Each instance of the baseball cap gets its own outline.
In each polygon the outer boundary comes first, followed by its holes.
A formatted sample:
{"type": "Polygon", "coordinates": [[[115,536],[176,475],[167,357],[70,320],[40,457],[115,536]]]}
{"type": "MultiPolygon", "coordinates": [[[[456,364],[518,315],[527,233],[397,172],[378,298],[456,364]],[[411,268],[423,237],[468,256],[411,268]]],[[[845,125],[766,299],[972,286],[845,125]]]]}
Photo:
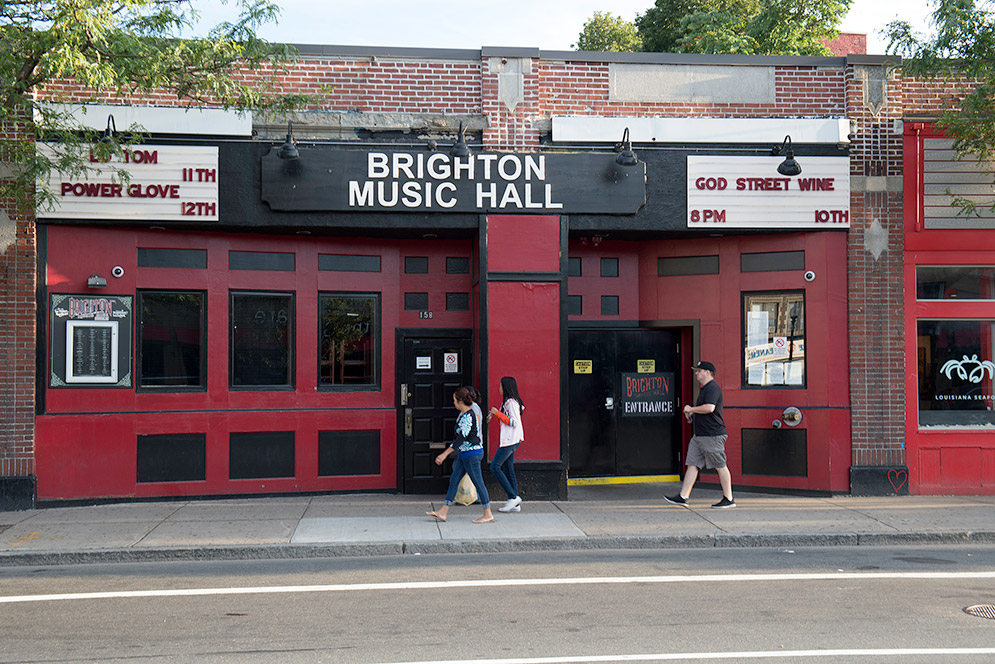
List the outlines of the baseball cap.
{"type": "Polygon", "coordinates": [[[714,374],[716,371],[715,365],[710,362],[706,361],[700,361],[691,368],[696,369],[702,369],[710,371],[714,374]]]}

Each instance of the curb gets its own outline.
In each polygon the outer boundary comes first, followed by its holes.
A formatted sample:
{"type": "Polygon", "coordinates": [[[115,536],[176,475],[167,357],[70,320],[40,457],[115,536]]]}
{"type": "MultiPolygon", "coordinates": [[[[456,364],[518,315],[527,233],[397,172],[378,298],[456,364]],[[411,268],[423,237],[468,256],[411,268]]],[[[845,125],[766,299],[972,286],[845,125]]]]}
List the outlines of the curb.
{"type": "Polygon", "coordinates": [[[48,566],[123,563],[214,561],[283,560],[352,557],[569,551],[808,547],[995,544],[995,531],[874,534],[845,533],[716,535],[696,536],[652,536],[529,538],[517,539],[355,543],[292,545],[294,544],[134,549],[100,549],[63,552],[53,551],[46,552],[0,553],[0,567],[48,566]]]}

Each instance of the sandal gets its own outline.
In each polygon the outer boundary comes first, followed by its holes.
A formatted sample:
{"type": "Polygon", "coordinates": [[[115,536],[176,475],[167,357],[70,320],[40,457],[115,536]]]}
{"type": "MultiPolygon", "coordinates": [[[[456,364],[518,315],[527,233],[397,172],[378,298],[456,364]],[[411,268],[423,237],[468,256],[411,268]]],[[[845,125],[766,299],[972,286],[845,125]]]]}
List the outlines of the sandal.
{"type": "Polygon", "coordinates": [[[434,511],[429,511],[431,512],[426,512],[426,515],[433,517],[438,521],[445,522],[448,520],[434,511]]]}

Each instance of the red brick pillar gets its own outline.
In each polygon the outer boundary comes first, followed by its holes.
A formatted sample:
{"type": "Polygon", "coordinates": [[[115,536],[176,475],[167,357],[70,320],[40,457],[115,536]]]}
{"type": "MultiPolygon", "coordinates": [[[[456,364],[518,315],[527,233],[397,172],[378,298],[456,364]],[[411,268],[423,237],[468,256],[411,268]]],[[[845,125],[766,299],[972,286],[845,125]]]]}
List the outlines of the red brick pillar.
{"type": "MultiPolygon", "coordinates": [[[[901,122],[903,103],[900,82],[894,70],[870,58],[866,64],[851,56],[846,71],[846,115],[853,123],[853,141],[851,149],[851,225],[848,238],[850,384],[852,431],[851,493],[858,494],[894,494],[894,486],[888,479],[888,472],[907,472],[905,452],[904,345],[903,329],[904,303],[903,272],[902,142],[901,122]]],[[[899,492],[908,493],[907,480],[899,492]]]]}
{"type": "MultiPolygon", "coordinates": [[[[0,291],[3,314],[0,318],[0,431],[0,510],[23,509],[33,506],[35,493],[34,460],[36,290],[36,236],[33,212],[33,192],[27,192],[20,198],[6,194],[0,201],[0,291]]],[[[8,155],[0,154],[0,177],[5,185],[12,185],[11,177],[16,165],[9,164],[8,155]]],[[[23,134],[19,128],[1,127],[7,139],[17,132],[23,134]]]]}

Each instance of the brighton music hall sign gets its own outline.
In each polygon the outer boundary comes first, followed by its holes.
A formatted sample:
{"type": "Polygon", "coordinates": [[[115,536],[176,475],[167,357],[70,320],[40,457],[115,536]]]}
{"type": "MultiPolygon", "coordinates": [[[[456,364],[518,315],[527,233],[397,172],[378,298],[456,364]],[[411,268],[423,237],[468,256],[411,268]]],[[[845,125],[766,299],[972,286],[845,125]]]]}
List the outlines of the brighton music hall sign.
{"type": "Polygon", "coordinates": [[[262,158],[262,200],[277,211],[473,212],[553,214],[635,214],[645,203],[645,164],[619,165],[614,154],[540,153],[476,153],[460,158],[444,152],[416,151],[370,151],[323,149],[302,149],[298,159],[280,159],[273,149],[262,158]]]}

